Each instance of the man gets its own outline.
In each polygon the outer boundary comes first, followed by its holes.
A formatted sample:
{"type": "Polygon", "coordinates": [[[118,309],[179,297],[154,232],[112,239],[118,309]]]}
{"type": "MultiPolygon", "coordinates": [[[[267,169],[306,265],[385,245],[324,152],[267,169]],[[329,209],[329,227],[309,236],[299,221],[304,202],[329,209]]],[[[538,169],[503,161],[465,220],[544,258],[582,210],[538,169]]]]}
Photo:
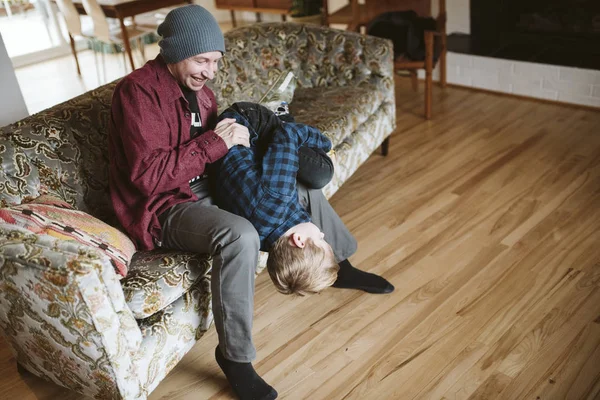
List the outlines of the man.
{"type": "Polygon", "coordinates": [[[249,130],[232,119],[225,119],[217,123],[217,108],[213,92],[204,85],[207,81],[213,79],[225,50],[223,36],[214,17],[200,5],[190,5],[172,10],[157,30],[162,39],[159,43],[160,55],[124,78],[116,87],[112,102],[111,128],[109,140],[111,197],[115,212],[121,223],[140,249],[152,249],[157,246],[209,254],[213,257],[211,285],[214,320],[219,339],[215,354],[217,361],[237,395],[242,399],[275,399],[278,393],[257,375],[251,364],[256,354],[251,335],[253,311],[254,278],[259,249],[259,237],[253,226],[245,219],[216,207],[211,198],[205,172],[206,164],[220,160],[234,145],[249,147],[249,130]]]}

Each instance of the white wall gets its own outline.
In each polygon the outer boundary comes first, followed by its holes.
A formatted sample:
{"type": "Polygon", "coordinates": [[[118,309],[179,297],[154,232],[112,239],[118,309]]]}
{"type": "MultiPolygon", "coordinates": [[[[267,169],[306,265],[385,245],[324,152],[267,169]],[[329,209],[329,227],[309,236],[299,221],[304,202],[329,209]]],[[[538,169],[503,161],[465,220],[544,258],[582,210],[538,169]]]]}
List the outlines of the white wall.
{"type": "Polygon", "coordinates": [[[0,127],[10,124],[28,116],[29,114],[24,101],[12,64],[5,47],[1,34],[0,35],[0,127]]]}
{"type": "MultiPolygon", "coordinates": [[[[470,12],[469,8],[470,4],[470,0],[446,0],[447,16],[447,33],[463,33],[470,34],[470,12]]],[[[435,6],[432,14],[437,15],[437,6],[438,2],[434,1],[435,6]]]]}
{"type": "MultiPolygon", "coordinates": [[[[231,20],[229,10],[217,10],[215,0],[194,0],[194,3],[200,5],[208,10],[215,18],[219,22],[227,22],[231,20]]],[[[239,19],[238,12],[235,17],[239,19]]]]}

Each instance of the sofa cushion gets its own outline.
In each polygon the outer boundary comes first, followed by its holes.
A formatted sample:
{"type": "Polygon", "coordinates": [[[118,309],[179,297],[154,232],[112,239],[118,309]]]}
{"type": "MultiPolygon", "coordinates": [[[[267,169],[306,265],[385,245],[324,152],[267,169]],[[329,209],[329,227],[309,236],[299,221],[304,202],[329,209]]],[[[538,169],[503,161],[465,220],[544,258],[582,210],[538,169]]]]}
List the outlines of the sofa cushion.
{"type": "Polygon", "coordinates": [[[23,199],[30,202],[19,205],[0,209],[0,220],[8,224],[19,226],[37,234],[45,234],[62,239],[79,242],[106,254],[110,259],[118,275],[123,278],[127,273],[127,266],[135,251],[135,246],[127,236],[117,229],[81,211],[75,209],[67,203],[53,196],[43,195],[33,199],[23,199]]]}
{"type": "Polygon", "coordinates": [[[160,249],[153,251],[141,251],[134,254],[127,277],[121,281],[126,301],[136,319],[146,318],[165,308],[179,298],[191,288],[196,281],[208,275],[212,266],[212,259],[207,255],[202,255],[160,249]]]}
{"type": "Polygon", "coordinates": [[[386,98],[385,92],[376,84],[364,83],[358,86],[334,87],[300,88],[296,89],[293,101],[290,105],[290,111],[298,123],[299,122],[315,126],[323,132],[332,142],[334,148],[345,140],[379,108],[386,98]]]}

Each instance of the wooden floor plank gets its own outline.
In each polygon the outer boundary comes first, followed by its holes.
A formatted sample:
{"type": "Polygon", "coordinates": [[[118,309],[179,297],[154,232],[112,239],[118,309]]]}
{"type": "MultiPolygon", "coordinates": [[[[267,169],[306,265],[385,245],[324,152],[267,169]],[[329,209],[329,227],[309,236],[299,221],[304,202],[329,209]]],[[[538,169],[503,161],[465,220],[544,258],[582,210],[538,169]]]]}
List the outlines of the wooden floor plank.
{"type": "Polygon", "coordinates": [[[578,399],[591,398],[599,394],[594,389],[600,379],[600,371],[593,366],[600,365],[600,324],[596,322],[587,325],[566,348],[564,353],[552,364],[548,370],[526,396],[531,398],[550,399],[578,399]]]}

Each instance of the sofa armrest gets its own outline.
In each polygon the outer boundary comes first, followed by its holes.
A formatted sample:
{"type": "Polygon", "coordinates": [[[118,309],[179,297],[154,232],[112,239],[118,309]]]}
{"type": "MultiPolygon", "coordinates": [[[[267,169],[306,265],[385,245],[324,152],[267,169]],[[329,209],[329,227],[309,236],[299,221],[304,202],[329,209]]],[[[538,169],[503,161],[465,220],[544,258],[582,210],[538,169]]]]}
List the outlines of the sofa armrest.
{"type": "Polygon", "coordinates": [[[109,258],[91,248],[73,241],[59,239],[46,235],[38,235],[14,225],[0,224],[0,329],[10,345],[19,363],[36,375],[44,377],[70,389],[92,397],[139,399],[145,398],[137,379],[132,356],[140,346],[142,337],[136,322],[127,306],[118,280],[109,258]]]}

